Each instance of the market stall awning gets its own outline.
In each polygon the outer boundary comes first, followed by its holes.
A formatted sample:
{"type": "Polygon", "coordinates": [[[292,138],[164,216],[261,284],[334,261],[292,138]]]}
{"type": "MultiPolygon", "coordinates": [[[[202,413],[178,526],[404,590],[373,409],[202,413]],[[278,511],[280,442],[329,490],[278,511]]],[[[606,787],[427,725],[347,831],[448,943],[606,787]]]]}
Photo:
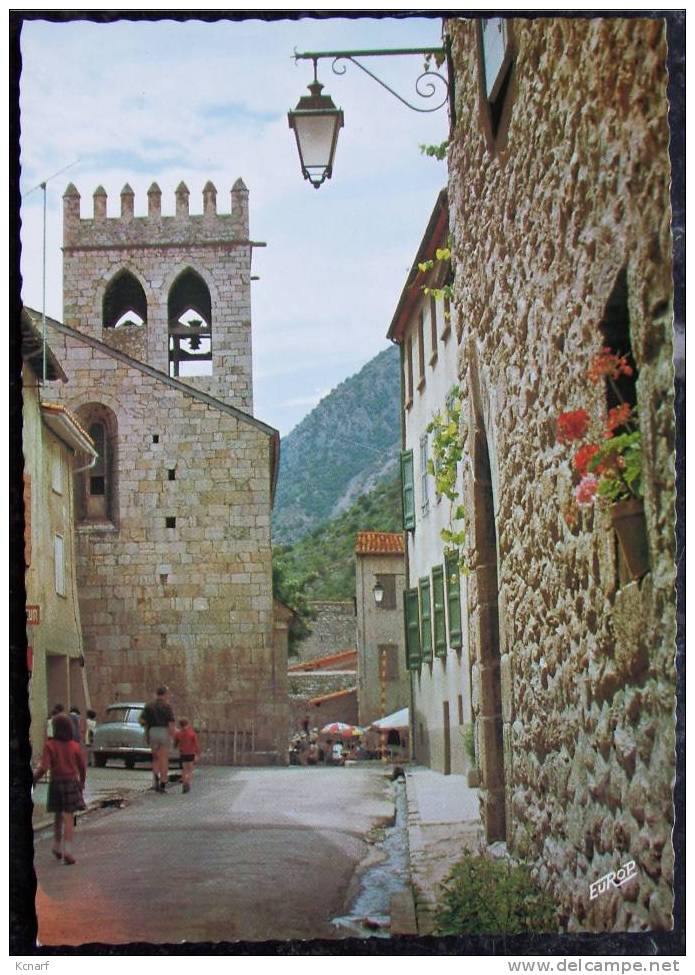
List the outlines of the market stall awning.
{"type": "Polygon", "coordinates": [[[396,712],[375,721],[369,727],[381,730],[397,730],[408,729],[409,725],[409,708],[403,708],[396,712]]]}

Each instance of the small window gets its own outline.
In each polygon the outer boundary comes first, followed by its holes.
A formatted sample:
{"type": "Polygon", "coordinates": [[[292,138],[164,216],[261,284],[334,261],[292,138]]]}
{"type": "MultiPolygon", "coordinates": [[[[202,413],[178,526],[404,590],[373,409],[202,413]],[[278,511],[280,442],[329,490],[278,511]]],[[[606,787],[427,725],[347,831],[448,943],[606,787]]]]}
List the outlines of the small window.
{"type": "Polygon", "coordinates": [[[64,552],[64,540],[62,535],[56,534],[54,537],[54,553],[55,575],[55,591],[58,595],[65,596],[65,575],[64,552]]]}
{"type": "Polygon", "coordinates": [[[397,605],[396,602],[396,577],[392,574],[376,574],[376,582],[380,585],[383,590],[383,597],[380,603],[377,605],[379,609],[386,610],[395,610],[397,605]]]}
{"type": "Polygon", "coordinates": [[[176,518],[174,517],[169,517],[169,516],[165,518],[165,524],[167,528],[175,528],[176,526],[176,518]]]}
{"type": "Polygon", "coordinates": [[[424,330],[424,313],[421,309],[418,319],[418,350],[419,376],[418,389],[422,389],[425,379],[425,353],[424,330]]]}
{"type": "Polygon", "coordinates": [[[437,309],[435,295],[430,295],[429,315],[430,319],[431,342],[432,352],[430,359],[430,366],[435,364],[437,357],[438,336],[437,327],[437,309]]]}
{"type": "Polygon", "coordinates": [[[152,443],[154,444],[158,444],[159,442],[159,435],[157,434],[153,434],[152,437],[152,443]]]}
{"type": "Polygon", "coordinates": [[[168,481],[172,481],[176,480],[176,470],[175,468],[173,469],[169,469],[168,472],[168,481]]]}
{"type": "Polygon", "coordinates": [[[406,343],[406,377],[407,381],[406,392],[406,405],[408,406],[412,403],[414,387],[413,370],[413,337],[409,336],[406,343]]]}
{"type": "Polygon", "coordinates": [[[428,434],[423,434],[420,439],[420,474],[421,496],[421,510],[424,515],[429,511],[429,499],[428,486],[429,482],[428,463],[428,434]]]}
{"type": "Polygon", "coordinates": [[[53,454],[52,463],[52,490],[59,495],[63,495],[63,457],[61,452],[58,448],[53,454]]]}

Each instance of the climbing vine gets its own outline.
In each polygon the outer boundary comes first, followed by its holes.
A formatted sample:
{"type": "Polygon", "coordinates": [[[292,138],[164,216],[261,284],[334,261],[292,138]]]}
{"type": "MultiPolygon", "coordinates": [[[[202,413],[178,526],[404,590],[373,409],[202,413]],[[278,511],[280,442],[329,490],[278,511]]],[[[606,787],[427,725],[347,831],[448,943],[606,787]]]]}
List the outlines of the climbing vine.
{"type": "Polygon", "coordinates": [[[428,473],[434,477],[437,495],[445,498],[450,502],[448,527],[442,529],[440,534],[445,546],[445,554],[449,557],[455,557],[460,570],[466,573],[467,567],[464,551],[466,539],[466,510],[461,501],[458,491],[458,466],[463,456],[463,449],[460,432],[461,409],[460,388],[454,385],[449,393],[444,409],[436,412],[427,427],[427,432],[432,435],[432,455],[427,464],[428,473]]]}
{"type": "MultiPolygon", "coordinates": [[[[433,259],[418,263],[419,272],[426,273],[434,269],[436,262],[450,262],[451,258],[451,248],[449,243],[445,248],[437,248],[435,254],[435,259],[433,259]]],[[[453,285],[447,275],[447,282],[440,288],[435,287],[423,286],[422,290],[425,295],[431,295],[437,300],[443,300],[452,301],[454,296],[453,285]]],[[[450,320],[450,313],[446,312],[445,317],[450,320]]]]}
{"type": "Polygon", "coordinates": [[[444,140],[441,144],[420,144],[419,148],[422,154],[429,157],[433,157],[440,161],[443,161],[447,155],[449,144],[448,140],[444,140]]]}

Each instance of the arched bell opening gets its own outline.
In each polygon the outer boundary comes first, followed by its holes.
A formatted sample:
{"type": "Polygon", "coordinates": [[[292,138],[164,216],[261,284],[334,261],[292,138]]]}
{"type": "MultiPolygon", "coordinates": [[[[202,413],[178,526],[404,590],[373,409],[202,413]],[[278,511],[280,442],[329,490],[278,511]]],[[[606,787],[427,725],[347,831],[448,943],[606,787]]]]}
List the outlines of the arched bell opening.
{"type": "Polygon", "coordinates": [[[203,278],[191,269],[186,269],[175,280],[170,290],[168,300],[169,375],[175,377],[212,376],[212,339],[211,298],[209,290],[203,278]]]}

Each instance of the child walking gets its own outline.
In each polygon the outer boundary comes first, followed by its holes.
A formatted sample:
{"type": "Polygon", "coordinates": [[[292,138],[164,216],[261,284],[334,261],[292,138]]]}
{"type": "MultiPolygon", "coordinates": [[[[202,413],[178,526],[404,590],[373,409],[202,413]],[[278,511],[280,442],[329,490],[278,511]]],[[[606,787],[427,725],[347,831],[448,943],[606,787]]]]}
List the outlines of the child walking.
{"type": "Polygon", "coordinates": [[[73,739],[73,727],[70,716],[58,713],[53,719],[53,738],[46,741],[40,763],[33,775],[34,785],[49,770],[51,774],[48,790],[47,811],[54,813],[54,842],[52,848],[53,856],[68,866],[76,862],[72,852],[72,844],[74,833],[74,813],[85,808],[83,793],[86,775],[86,770],[79,743],[73,739]]]}
{"type": "Polygon", "coordinates": [[[175,744],[178,748],[182,765],[182,792],[187,794],[190,790],[195,760],[200,753],[197,735],[187,718],[183,717],[179,721],[180,729],[175,733],[174,740],[175,744]]]}

